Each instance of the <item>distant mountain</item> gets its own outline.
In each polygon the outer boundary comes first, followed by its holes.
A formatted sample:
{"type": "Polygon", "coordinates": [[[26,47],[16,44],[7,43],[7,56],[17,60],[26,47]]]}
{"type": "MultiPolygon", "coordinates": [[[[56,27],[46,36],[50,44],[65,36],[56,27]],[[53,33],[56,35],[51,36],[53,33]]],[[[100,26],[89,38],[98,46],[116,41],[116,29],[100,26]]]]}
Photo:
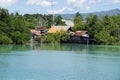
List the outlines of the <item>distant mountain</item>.
{"type": "MultiPolygon", "coordinates": [[[[120,10],[118,9],[111,9],[113,10],[105,11],[96,12],[88,13],[79,13],[82,15],[83,19],[84,19],[91,14],[97,15],[99,18],[102,18],[102,16],[107,15],[111,16],[120,14],[120,10]]],[[[71,20],[72,19],[75,17],[75,14],[56,14],[56,16],[59,15],[61,15],[63,19],[71,20]]]]}

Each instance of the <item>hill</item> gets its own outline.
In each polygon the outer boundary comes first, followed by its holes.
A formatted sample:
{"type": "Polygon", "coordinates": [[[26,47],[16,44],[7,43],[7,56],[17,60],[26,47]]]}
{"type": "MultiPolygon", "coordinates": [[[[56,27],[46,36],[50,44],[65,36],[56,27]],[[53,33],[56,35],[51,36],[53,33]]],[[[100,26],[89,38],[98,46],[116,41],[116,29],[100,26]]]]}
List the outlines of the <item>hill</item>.
{"type": "MultiPolygon", "coordinates": [[[[97,15],[99,18],[102,18],[102,16],[107,15],[111,16],[120,14],[120,10],[118,9],[111,9],[113,10],[103,11],[98,12],[86,13],[79,13],[82,15],[83,19],[84,19],[91,14],[97,15]]],[[[70,20],[74,18],[75,14],[76,13],[72,14],[56,14],[56,16],[59,15],[61,15],[63,19],[65,19],[70,20]]]]}

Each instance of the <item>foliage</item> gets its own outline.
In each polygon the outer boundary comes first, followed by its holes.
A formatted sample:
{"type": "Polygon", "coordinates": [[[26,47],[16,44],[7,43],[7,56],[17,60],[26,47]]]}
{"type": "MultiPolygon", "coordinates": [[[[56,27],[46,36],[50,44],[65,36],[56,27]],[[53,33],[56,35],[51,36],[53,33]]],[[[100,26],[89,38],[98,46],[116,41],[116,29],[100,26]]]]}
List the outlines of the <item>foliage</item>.
{"type": "Polygon", "coordinates": [[[60,15],[56,17],[55,20],[55,25],[66,25],[65,22],[62,21],[62,17],[60,15]]]}
{"type": "Polygon", "coordinates": [[[97,42],[97,43],[102,44],[111,44],[115,42],[114,39],[114,37],[110,36],[110,34],[108,32],[104,31],[100,31],[99,33],[95,34],[95,38],[97,42]]]}
{"type": "Polygon", "coordinates": [[[74,31],[79,30],[84,30],[85,28],[85,23],[84,23],[81,15],[79,15],[81,14],[77,12],[75,17],[74,20],[74,24],[75,24],[73,28],[74,31]]]}
{"type": "MultiPolygon", "coordinates": [[[[10,14],[7,9],[0,8],[0,44],[12,44],[10,43],[18,44],[22,44],[27,42],[30,38],[30,29],[35,29],[36,27],[36,25],[40,25],[44,26],[48,28],[50,28],[53,23],[53,16],[51,15],[33,14],[29,14],[21,15],[17,12],[14,14],[12,13],[10,14]]],[[[74,25],[73,29],[74,31],[81,30],[87,30],[94,39],[96,40],[97,44],[120,44],[120,14],[119,14],[116,16],[111,16],[111,17],[107,15],[103,16],[103,18],[101,19],[98,18],[98,16],[90,14],[83,22],[83,19],[80,13],[76,13],[76,15],[73,20],[75,25],[74,25]]],[[[62,31],[61,32],[53,33],[54,34],[49,34],[45,36],[41,36],[40,39],[42,39],[42,42],[49,43],[59,43],[61,39],[62,40],[65,40],[69,38],[70,34],[62,31]]],[[[55,25],[65,25],[65,22],[62,21],[62,17],[61,16],[57,16],[56,18],[55,16],[55,25]]]]}
{"type": "Polygon", "coordinates": [[[120,33],[120,15],[115,16],[111,16],[111,17],[107,15],[103,16],[102,20],[101,18],[100,20],[96,15],[92,15],[92,14],[88,16],[84,22],[85,23],[81,22],[80,15],[77,13],[74,19],[75,26],[72,28],[75,30],[84,30],[84,29],[88,31],[90,33],[91,37],[93,37],[96,41],[97,44],[119,44],[120,42],[120,35],[119,37],[120,33]]]}
{"type": "Polygon", "coordinates": [[[65,32],[61,31],[62,32],[52,33],[47,34],[47,36],[42,36],[41,38],[43,43],[60,43],[61,38],[62,39],[64,39],[66,38],[62,35],[65,35],[65,32]]]}
{"type": "Polygon", "coordinates": [[[9,14],[8,10],[4,9],[0,9],[0,31],[1,29],[0,34],[1,32],[0,37],[0,44],[10,44],[8,43],[22,44],[30,39],[30,36],[29,27],[27,26],[26,25],[27,22],[25,21],[23,16],[16,12],[15,14],[11,13],[13,14],[9,14]]]}
{"type": "Polygon", "coordinates": [[[0,34],[1,38],[0,39],[0,44],[11,44],[12,42],[11,38],[7,37],[9,36],[3,35],[0,34]]]}

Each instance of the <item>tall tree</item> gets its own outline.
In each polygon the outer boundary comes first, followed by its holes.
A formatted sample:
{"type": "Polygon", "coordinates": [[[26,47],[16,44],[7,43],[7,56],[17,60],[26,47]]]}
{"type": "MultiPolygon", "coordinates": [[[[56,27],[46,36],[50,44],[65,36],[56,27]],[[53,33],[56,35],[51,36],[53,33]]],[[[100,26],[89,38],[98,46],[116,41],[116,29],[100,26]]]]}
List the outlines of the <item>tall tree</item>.
{"type": "Polygon", "coordinates": [[[55,20],[55,25],[65,25],[65,23],[66,22],[62,21],[62,17],[60,15],[56,17],[55,20]]]}
{"type": "Polygon", "coordinates": [[[89,15],[86,19],[86,26],[85,27],[88,32],[91,32],[89,33],[93,36],[101,30],[102,30],[102,26],[100,22],[100,21],[96,15],[91,15],[93,14],[89,15]]]}
{"type": "Polygon", "coordinates": [[[85,23],[82,18],[81,14],[78,12],[77,12],[74,18],[74,25],[73,29],[74,31],[78,30],[82,30],[85,29],[85,23]]]}

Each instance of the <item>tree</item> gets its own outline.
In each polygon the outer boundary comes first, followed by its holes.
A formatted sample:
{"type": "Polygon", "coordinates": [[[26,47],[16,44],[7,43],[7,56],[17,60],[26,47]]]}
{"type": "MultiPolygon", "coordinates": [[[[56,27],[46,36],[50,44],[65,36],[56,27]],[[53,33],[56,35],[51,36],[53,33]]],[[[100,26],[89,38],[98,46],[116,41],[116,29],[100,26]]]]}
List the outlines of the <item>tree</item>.
{"type": "Polygon", "coordinates": [[[102,44],[111,44],[115,43],[115,41],[113,37],[111,36],[110,35],[108,32],[104,31],[100,31],[99,33],[95,34],[95,38],[97,43],[102,44]]]}
{"type": "Polygon", "coordinates": [[[55,25],[66,25],[64,21],[62,21],[62,17],[60,15],[56,17],[55,20],[55,25]]]}
{"type": "Polygon", "coordinates": [[[81,15],[79,15],[81,14],[77,12],[74,18],[74,25],[73,29],[74,31],[79,30],[84,30],[85,28],[85,22],[81,21],[83,20],[81,15]]]}
{"type": "Polygon", "coordinates": [[[102,30],[102,26],[100,22],[100,21],[96,15],[91,15],[93,14],[89,15],[86,19],[86,26],[85,27],[88,32],[93,36],[98,33],[98,32],[102,30]]]}
{"type": "Polygon", "coordinates": [[[0,32],[0,44],[10,44],[14,42],[11,40],[11,38],[9,38],[6,34],[1,31],[0,32]]]}
{"type": "Polygon", "coordinates": [[[78,23],[82,22],[83,18],[82,20],[82,17],[79,12],[77,12],[74,18],[74,24],[78,24],[78,23]]]}

